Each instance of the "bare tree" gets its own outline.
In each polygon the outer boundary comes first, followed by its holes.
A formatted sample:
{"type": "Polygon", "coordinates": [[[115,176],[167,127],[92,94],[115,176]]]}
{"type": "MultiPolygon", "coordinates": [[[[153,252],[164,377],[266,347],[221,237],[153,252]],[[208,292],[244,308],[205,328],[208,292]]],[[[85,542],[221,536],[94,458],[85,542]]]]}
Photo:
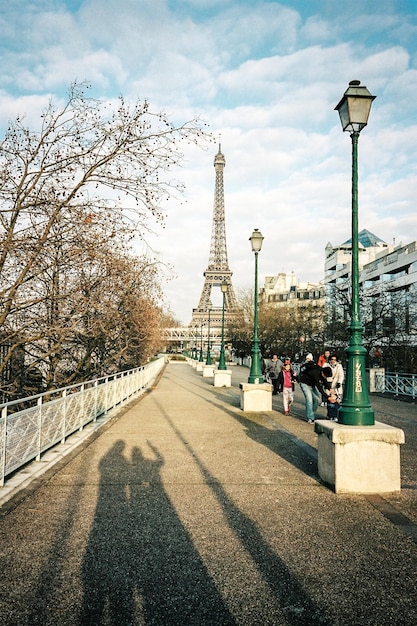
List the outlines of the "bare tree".
{"type": "Polygon", "coordinates": [[[182,162],[181,142],[201,143],[207,136],[203,125],[197,119],[175,127],[166,115],[152,112],[147,101],[129,106],[121,97],[116,106],[86,97],[84,85],[72,85],[65,106],[57,109],[52,102],[43,113],[39,131],[30,131],[19,116],[9,127],[0,148],[0,326],[2,350],[0,377],[13,366],[16,371],[29,356],[29,368],[49,359],[47,376],[52,379],[59,363],[63,358],[62,350],[82,323],[82,305],[86,313],[89,301],[77,282],[87,278],[101,282],[105,255],[118,255],[133,234],[143,236],[153,220],[162,220],[161,202],[182,190],[182,185],[171,178],[170,170],[182,162]]]}

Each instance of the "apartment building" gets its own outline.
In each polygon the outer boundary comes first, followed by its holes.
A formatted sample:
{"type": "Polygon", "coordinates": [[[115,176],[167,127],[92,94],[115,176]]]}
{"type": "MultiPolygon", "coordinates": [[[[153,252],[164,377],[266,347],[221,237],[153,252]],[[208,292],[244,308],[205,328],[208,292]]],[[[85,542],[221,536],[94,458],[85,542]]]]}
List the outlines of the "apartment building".
{"type": "Polygon", "coordinates": [[[304,309],[313,308],[317,309],[322,308],[324,312],[325,296],[324,284],[305,282],[300,282],[296,275],[292,272],[291,274],[284,273],[280,273],[274,276],[269,276],[265,277],[264,286],[260,288],[259,297],[259,301],[263,303],[286,307],[299,310],[304,309]]]}
{"type": "MultiPolygon", "coordinates": [[[[369,346],[371,351],[379,346],[381,351],[391,355],[392,366],[401,366],[400,360],[413,361],[413,353],[417,344],[417,240],[405,245],[388,244],[372,233],[363,229],[359,234],[359,281],[361,297],[361,312],[365,343],[369,346]]],[[[347,326],[350,319],[351,260],[351,239],[342,244],[337,246],[328,243],[325,249],[325,273],[324,282],[326,298],[326,321],[329,328],[338,324],[347,326]]]]}

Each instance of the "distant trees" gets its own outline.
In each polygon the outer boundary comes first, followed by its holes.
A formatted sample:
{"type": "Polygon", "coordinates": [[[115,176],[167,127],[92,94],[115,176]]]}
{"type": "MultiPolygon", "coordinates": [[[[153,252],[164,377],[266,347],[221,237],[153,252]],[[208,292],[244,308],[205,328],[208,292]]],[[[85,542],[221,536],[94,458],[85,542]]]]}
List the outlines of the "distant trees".
{"type": "Polygon", "coordinates": [[[36,392],[40,387],[51,388],[120,368],[134,367],[146,361],[157,349],[161,311],[161,269],[156,258],[133,255],[131,248],[133,237],[142,237],[153,220],[163,220],[160,203],[182,189],[182,185],[171,178],[170,170],[182,162],[181,141],[199,143],[206,135],[197,119],[175,128],[164,114],[154,114],[146,101],[128,105],[122,97],[115,106],[85,96],[86,86],[75,84],[70,88],[67,101],[61,109],[51,103],[42,114],[39,131],[29,131],[20,117],[11,123],[0,146],[0,374],[2,395],[6,398],[36,392]]]}
{"type": "Polygon", "coordinates": [[[323,304],[315,307],[310,301],[308,305],[295,301],[278,306],[271,304],[264,304],[260,311],[260,336],[264,351],[270,354],[287,355],[294,359],[299,360],[305,352],[318,352],[322,350],[324,339],[324,311],[323,304]]]}
{"type": "MultiPolygon", "coordinates": [[[[376,289],[360,287],[360,298],[361,320],[363,328],[363,344],[367,351],[369,358],[368,362],[370,366],[377,364],[382,365],[392,371],[417,372],[417,363],[415,345],[415,338],[417,334],[417,291],[413,285],[392,289],[386,288],[381,290],[381,285],[377,285],[376,289]],[[374,357],[375,351],[382,356],[374,357]]],[[[326,323],[326,345],[344,348],[349,343],[349,330],[351,310],[350,291],[346,286],[333,289],[328,308],[326,323]]]]}
{"type": "MultiPolygon", "coordinates": [[[[305,351],[318,351],[322,349],[324,338],[324,313],[323,306],[314,306],[296,301],[279,305],[273,304],[260,303],[258,314],[258,333],[262,355],[269,354],[287,355],[297,359],[305,351]]],[[[237,294],[240,315],[233,324],[228,325],[228,336],[236,353],[242,357],[251,354],[253,335],[254,294],[252,289],[241,289],[237,294]]]]}

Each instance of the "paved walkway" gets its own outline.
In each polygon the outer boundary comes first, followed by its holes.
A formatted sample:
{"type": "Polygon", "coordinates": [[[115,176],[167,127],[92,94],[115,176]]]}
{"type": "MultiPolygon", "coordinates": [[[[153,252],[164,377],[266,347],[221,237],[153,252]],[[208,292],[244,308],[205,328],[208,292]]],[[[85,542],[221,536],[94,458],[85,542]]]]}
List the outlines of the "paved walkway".
{"type": "Polygon", "coordinates": [[[417,623],[417,414],[415,405],[376,398],[372,399],[379,419],[404,428],[407,442],[402,451],[403,488],[400,494],[385,496],[336,495],[320,483],[317,474],[316,434],[304,420],[302,398],[298,389],[292,417],[282,415],[280,396],[274,399],[274,412],[265,414],[243,413],[239,407],[238,382],[247,380],[248,369],[233,367],[233,388],[217,389],[187,364],[169,364],[155,389],[124,409],[42,475],[4,503],[0,511],[1,626],[143,625],[336,626],[410,626],[417,623]]]}

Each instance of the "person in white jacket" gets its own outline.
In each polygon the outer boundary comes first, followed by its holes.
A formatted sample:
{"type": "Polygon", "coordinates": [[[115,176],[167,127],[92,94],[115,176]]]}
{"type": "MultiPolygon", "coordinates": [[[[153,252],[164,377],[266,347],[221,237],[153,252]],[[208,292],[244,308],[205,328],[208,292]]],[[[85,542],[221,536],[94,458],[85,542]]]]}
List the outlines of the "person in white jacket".
{"type": "Polygon", "coordinates": [[[338,360],[337,355],[332,354],[330,358],[329,365],[332,370],[331,385],[331,389],[333,389],[339,402],[341,401],[343,394],[344,371],[342,365],[338,360]]]}

